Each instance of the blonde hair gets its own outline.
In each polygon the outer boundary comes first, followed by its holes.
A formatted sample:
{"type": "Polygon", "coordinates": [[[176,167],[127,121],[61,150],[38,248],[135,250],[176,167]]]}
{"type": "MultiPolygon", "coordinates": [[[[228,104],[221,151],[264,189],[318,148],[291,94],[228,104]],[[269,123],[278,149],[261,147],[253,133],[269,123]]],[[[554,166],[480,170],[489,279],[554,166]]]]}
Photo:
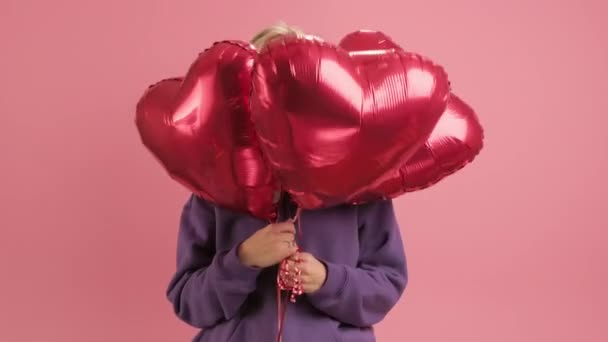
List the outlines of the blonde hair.
{"type": "Polygon", "coordinates": [[[250,42],[254,46],[256,50],[260,51],[267,43],[276,38],[278,38],[284,35],[289,35],[291,34],[296,35],[299,37],[304,37],[305,33],[298,28],[287,25],[285,22],[281,21],[260,31],[254,35],[250,42]]]}

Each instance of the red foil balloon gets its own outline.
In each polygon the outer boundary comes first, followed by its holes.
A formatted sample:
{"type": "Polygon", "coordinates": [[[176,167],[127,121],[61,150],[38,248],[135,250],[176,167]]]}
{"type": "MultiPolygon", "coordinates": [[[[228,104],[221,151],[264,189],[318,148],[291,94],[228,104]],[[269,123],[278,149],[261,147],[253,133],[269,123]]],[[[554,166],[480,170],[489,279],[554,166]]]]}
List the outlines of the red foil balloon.
{"type": "Polygon", "coordinates": [[[260,218],[273,219],[276,213],[273,198],[278,185],[262,156],[257,137],[250,117],[249,104],[249,95],[251,91],[251,78],[256,52],[249,44],[233,41],[218,42],[199,55],[190,68],[184,79],[178,78],[164,80],[149,87],[137,104],[136,123],[143,143],[161,163],[172,177],[198,195],[214,203],[233,209],[248,212],[260,218]]]}
{"type": "Polygon", "coordinates": [[[448,106],[426,142],[400,170],[404,183],[404,191],[409,192],[429,187],[449,175],[454,173],[472,161],[483,147],[483,130],[473,109],[453,93],[449,98],[448,106]]]}
{"type": "MultiPolygon", "coordinates": [[[[483,147],[483,129],[474,110],[460,98],[453,93],[449,98],[447,107],[424,145],[418,149],[412,157],[394,173],[394,177],[382,185],[383,192],[393,197],[405,192],[413,191],[425,188],[435,184],[447,176],[456,172],[472,161],[483,147]]],[[[404,50],[390,38],[380,31],[361,30],[349,34],[342,39],[340,46],[352,52],[358,52],[362,58],[371,51],[386,50],[404,50]]]]}
{"type": "Polygon", "coordinates": [[[445,71],[430,60],[419,55],[398,50],[363,51],[350,53],[341,47],[310,38],[288,36],[272,41],[260,52],[253,79],[252,115],[262,148],[285,189],[302,208],[310,209],[345,203],[355,203],[387,196],[385,186],[393,178],[395,173],[426,141],[446,107],[449,95],[449,83],[445,71]]]}
{"type": "Polygon", "coordinates": [[[348,34],[340,40],[339,46],[350,52],[362,52],[362,56],[366,53],[370,54],[373,50],[389,50],[391,49],[403,51],[401,47],[395,43],[392,39],[382,32],[371,30],[360,30],[348,34]]]}

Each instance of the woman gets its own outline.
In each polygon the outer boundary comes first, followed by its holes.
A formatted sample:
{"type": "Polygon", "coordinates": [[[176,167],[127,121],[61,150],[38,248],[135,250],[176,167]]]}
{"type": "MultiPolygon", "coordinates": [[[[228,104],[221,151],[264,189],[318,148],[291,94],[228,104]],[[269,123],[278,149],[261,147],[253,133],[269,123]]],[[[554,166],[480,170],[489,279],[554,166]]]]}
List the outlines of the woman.
{"type": "MultiPolygon", "coordinates": [[[[295,234],[293,221],[284,219],[294,217],[297,207],[285,192],[279,198],[279,216],[284,222],[271,224],[249,215],[235,212],[212,204],[194,195],[185,204],[180,223],[177,251],[177,270],[168,287],[167,294],[178,317],[186,323],[202,329],[193,341],[216,342],[268,342],[277,340],[277,310],[276,285],[277,265],[286,258],[293,258],[299,248],[302,252],[298,253],[301,283],[304,294],[288,305],[282,336],[283,342],[336,341],[371,342],[375,340],[372,326],[382,320],[402,295],[407,283],[407,269],[402,240],[391,200],[381,200],[361,205],[346,204],[322,209],[302,211],[299,217],[303,234],[295,234]]],[[[267,41],[283,34],[303,34],[299,31],[282,24],[264,30],[255,36],[252,43],[259,51],[267,41]]]]}

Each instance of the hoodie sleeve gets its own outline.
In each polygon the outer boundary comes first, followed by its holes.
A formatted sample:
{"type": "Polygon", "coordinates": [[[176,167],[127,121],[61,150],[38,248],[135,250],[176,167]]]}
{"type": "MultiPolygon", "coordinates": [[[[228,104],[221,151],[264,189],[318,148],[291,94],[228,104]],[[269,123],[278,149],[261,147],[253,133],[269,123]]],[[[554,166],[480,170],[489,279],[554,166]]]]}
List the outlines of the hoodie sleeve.
{"type": "Polygon", "coordinates": [[[166,293],[167,297],[172,304],[176,315],[183,321],[194,327],[203,328],[208,328],[224,320],[228,320],[236,314],[250,293],[255,290],[257,277],[261,270],[243,265],[237,256],[238,244],[228,251],[215,251],[215,211],[212,205],[194,195],[185,204],[181,217],[178,236],[177,249],[177,270],[170,282],[166,293]]]}
{"type": "Polygon", "coordinates": [[[358,207],[360,255],[357,267],[334,263],[321,260],[327,267],[327,276],[325,284],[317,291],[308,295],[311,304],[328,315],[346,324],[361,327],[369,327],[381,321],[394,306],[404,292],[407,282],[407,274],[406,259],[399,227],[395,217],[393,205],[391,200],[383,200],[362,205],[358,207]]]}

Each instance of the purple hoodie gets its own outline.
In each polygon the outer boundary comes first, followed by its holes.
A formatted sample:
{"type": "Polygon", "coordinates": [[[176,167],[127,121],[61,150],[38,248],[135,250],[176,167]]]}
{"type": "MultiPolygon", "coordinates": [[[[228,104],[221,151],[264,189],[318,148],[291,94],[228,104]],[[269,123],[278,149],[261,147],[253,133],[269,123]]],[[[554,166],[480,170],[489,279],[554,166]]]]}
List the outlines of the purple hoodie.
{"type": "MultiPolygon", "coordinates": [[[[312,294],[299,296],[296,303],[287,302],[287,311],[284,325],[283,342],[375,342],[372,326],[381,321],[402,295],[407,282],[407,269],[402,240],[391,200],[382,200],[362,205],[344,205],[314,210],[303,210],[300,217],[303,236],[296,236],[301,249],[314,255],[327,266],[327,280],[320,290],[312,294]]],[[[167,294],[177,316],[189,325],[203,329],[192,341],[209,342],[275,342],[277,333],[276,266],[260,270],[248,267],[240,263],[237,254],[239,244],[268,223],[257,218],[213,205],[193,195],[185,205],[182,213],[177,246],[177,270],[168,287],[167,294]]],[[[294,217],[296,208],[286,195],[280,204],[280,218],[294,217]]]]}

